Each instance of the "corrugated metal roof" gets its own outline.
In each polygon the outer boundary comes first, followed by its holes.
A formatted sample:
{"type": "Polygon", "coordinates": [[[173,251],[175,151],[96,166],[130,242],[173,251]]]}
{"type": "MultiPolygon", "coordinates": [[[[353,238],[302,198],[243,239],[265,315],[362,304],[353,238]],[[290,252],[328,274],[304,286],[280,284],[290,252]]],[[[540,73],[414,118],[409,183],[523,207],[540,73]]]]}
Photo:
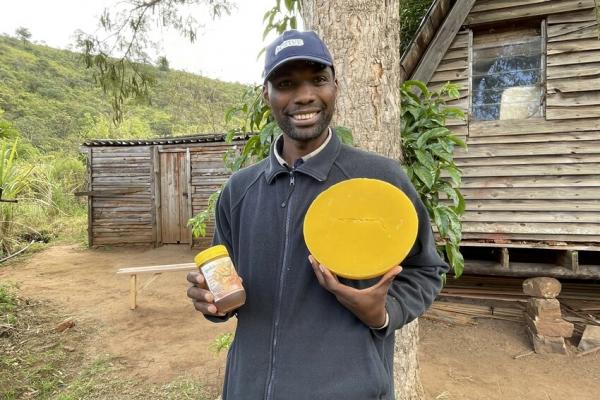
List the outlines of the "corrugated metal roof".
{"type": "MultiPolygon", "coordinates": [[[[136,146],[159,145],[182,144],[204,143],[219,142],[224,142],[227,134],[204,134],[202,135],[198,135],[177,137],[142,139],[93,139],[83,143],[83,147],[119,146],[136,146]]],[[[244,135],[239,135],[234,137],[234,141],[246,140],[251,135],[248,134],[244,135]]]]}

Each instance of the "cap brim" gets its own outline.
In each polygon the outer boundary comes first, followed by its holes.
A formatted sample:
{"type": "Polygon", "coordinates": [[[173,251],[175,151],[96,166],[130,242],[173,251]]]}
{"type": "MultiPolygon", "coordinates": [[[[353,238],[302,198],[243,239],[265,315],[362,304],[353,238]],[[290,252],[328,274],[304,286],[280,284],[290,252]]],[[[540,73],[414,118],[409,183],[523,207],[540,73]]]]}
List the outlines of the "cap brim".
{"type": "Polygon", "coordinates": [[[329,61],[319,57],[305,56],[293,56],[282,60],[278,63],[274,65],[264,77],[264,83],[266,83],[269,78],[275,71],[286,63],[297,60],[304,60],[317,62],[324,65],[329,66],[334,65],[329,61]]]}

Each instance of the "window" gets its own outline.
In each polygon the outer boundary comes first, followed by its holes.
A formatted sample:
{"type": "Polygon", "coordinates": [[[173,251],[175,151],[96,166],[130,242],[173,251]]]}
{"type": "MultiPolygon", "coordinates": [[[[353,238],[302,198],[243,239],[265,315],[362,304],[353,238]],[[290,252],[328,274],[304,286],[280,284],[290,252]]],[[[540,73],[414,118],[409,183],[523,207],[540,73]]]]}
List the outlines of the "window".
{"type": "Polygon", "coordinates": [[[509,27],[502,30],[489,30],[482,32],[474,32],[473,39],[471,96],[471,119],[480,121],[526,119],[543,116],[544,90],[543,80],[544,60],[544,44],[540,24],[536,23],[536,27],[520,28],[509,27]]]}

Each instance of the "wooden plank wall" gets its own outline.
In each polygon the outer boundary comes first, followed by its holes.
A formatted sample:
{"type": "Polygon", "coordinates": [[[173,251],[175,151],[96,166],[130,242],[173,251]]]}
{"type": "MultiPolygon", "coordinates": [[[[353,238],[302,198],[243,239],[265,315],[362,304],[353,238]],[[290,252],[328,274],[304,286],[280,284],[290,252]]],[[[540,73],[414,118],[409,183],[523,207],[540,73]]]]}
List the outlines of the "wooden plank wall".
{"type": "Polygon", "coordinates": [[[470,85],[469,78],[470,63],[469,62],[469,45],[472,41],[471,31],[463,31],[458,33],[449,48],[429,82],[428,86],[430,90],[437,91],[447,82],[451,82],[459,86],[460,95],[458,99],[450,100],[447,104],[460,109],[464,111],[466,116],[465,120],[451,120],[447,121],[448,126],[453,132],[464,140],[467,136],[467,132],[469,101],[469,89],[470,85]]]}
{"type": "Polygon", "coordinates": [[[450,0],[436,0],[432,5],[432,7],[422,22],[422,27],[402,58],[400,72],[402,82],[408,79],[412,74],[426,50],[428,46],[447,14],[450,6],[450,0]]]}
{"type": "MultiPolygon", "coordinates": [[[[547,102],[546,117],[531,120],[473,121],[464,126],[452,120],[451,129],[461,136],[468,135],[469,152],[458,151],[456,159],[464,174],[462,189],[467,201],[467,211],[463,219],[465,239],[514,240],[556,242],[600,243],[600,43],[597,39],[593,0],[478,0],[466,20],[465,29],[523,18],[534,17],[547,20],[547,102]]],[[[467,32],[458,35],[433,76],[429,86],[436,88],[448,80],[458,83],[461,87],[461,99],[453,103],[468,110],[469,84],[468,69],[470,64],[468,50],[464,45],[467,32]]]]}
{"type": "Polygon", "coordinates": [[[113,147],[90,147],[92,173],[90,186],[93,196],[91,201],[92,211],[92,225],[93,245],[122,244],[153,244],[153,226],[151,213],[153,204],[153,200],[151,188],[152,173],[151,150],[149,146],[115,146],[113,147]]]}
{"type": "Polygon", "coordinates": [[[547,99],[546,118],[553,120],[563,120],[575,118],[581,118],[600,117],[600,41],[598,37],[598,23],[592,10],[583,13],[549,16],[547,20],[548,27],[547,32],[548,39],[547,48],[547,99]]]}
{"type": "MultiPolygon", "coordinates": [[[[195,215],[206,209],[210,195],[216,191],[226,182],[229,177],[229,171],[225,166],[223,160],[224,155],[232,146],[223,142],[216,142],[214,143],[206,143],[198,146],[190,147],[191,165],[192,207],[192,214],[195,215]]],[[[202,248],[210,246],[214,230],[214,220],[211,219],[207,226],[207,233],[205,237],[194,240],[194,246],[202,248]]]]}

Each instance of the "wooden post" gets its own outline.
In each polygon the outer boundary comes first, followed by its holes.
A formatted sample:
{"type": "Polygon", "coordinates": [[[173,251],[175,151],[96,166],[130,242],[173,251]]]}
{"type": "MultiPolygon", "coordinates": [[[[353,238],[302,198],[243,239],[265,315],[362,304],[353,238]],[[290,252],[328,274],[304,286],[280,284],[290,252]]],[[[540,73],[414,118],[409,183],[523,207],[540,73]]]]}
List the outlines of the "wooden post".
{"type": "MultiPolygon", "coordinates": [[[[190,149],[189,146],[186,150],[186,173],[187,195],[187,200],[188,218],[193,218],[192,209],[192,189],[193,191],[191,179],[192,175],[192,166],[190,149]]],[[[193,236],[192,231],[189,227],[188,229],[190,245],[190,249],[193,248],[193,236]]],[[[186,226],[187,228],[187,221],[185,221],[186,226]]]]}
{"type": "Polygon", "coordinates": [[[158,246],[157,234],[156,213],[156,181],[155,177],[156,163],[156,154],[154,150],[156,146],[151,146],[150,149],[151,153],[150,156],[151,163],[150,161],[150,179],[151,201],[151,214],[152,234],[153,248],[158,246]]]}
{"type": "Polygon", "coordinates": [[[501,264],[502,268],[509,269],[509,249],[504,247],[500,249],[501,251],[500,258],[501,256],[501,264]]]}
{"type": "Polygon", "coordinates": [[[575,272],[579,271],[578,252],[575,250],[565,250],[560,253],[558,260],[558,264],[563,267],[571,270],[575,272]]]}
{"type": "Polygon", "coordinates": [[[130,310],[135,310],[137,305],[136,303],[137,293],[137,276],[136,274],[132,274],[131,276],[130,274],[129,291],[130,310]]]}
{"type": "MultiPolygon", "coordinates": [[[[89,194],[88,199],[88,247],[93,247],[93,196],[89,194]]],[[[93,147],[89,147],[88,150],[87,164],[88,180],[88,191],[93,192],[93,181],[92,183],[93,175],[93,147]]]]}
{"type": "Polygon", "coordinates": [[[155,246],[160,246],[162,243],[162,223],[161,196],[160,157],[159,150],[158,146],[153,146],[153,177],[154,181],[153,190],[154,199],[153,212],[155,220],[154,219],[155,224],[156,238],[155,246]]]}

